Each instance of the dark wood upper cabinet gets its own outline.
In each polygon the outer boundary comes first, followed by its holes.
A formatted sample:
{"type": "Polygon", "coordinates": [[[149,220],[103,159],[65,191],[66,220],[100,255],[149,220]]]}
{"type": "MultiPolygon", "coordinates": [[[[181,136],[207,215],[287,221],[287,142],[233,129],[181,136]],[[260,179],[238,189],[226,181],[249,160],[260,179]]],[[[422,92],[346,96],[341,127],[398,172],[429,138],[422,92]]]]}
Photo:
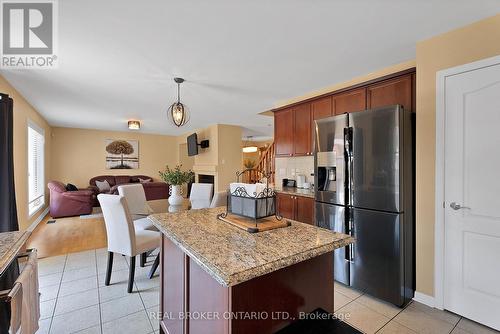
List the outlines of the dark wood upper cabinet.
{"type": "Polygon", "coordinates": [[[304,197],[300,196],[295,196],[296,211],[296,220],[302,222],[309,224],[314,225],[314,212],[315,202],[313,198],[304,197]]]}
{"type": "Polygon", "coordinates": [[[412,94],[413,84],[412,74],[406,75],[368,86],[367,91],[367,103],[369,109],[399,104],[403,106],[403,108],[413,110],[412,94]]]}
{"type": "Polygon", "coordinates": [[[275,131],[274,135],[275,145],[275,152],[276,156],[292,156],[294,151],[294,113],[293,109],[285,109],[274,113],[274,127],[275,131]]]}
{"type": "Polygon", "coordinates": [[[328,96],[329,97],[322,98],[311,102],[311,108],[313,120],[315,120],[329,117],[333,115],[332,97],[328,96]]]}
{"type": "Polygon", "coordinates": [[[312,149],[312,129],[311,104],[309,103],[305,103],[297,106],[293,108],[294,112],[294,125],[294,143],[294,155],[300,156],[301,155],[311,155],[313,150],[312,149]]]}
{"type": "Polygon", "coordinates": [[[349,112],[361,111],[366,109],[366,88],[361,88],[348,91],[333,95],[333,114],[337,115],[349,112]]]}
{"type": "Polygon", "coordinates": [[[331,94],[297,103],[274,112],[275,118],[275,153],[277,157],[313,155],[314,150],[314,120],[320,119],[335,115],[398,104],[415,112],[415,80],[416,74],[414,68],[392,75],[372,80],[368,82],[337,91],[331,94]]]}
{"type": "Polygon", "coordinates": [[[295,204],[293,196],[281,193],[276,193],[276,197],[278,212],[282,217],[294,220],[295,218],[295,204]]]}

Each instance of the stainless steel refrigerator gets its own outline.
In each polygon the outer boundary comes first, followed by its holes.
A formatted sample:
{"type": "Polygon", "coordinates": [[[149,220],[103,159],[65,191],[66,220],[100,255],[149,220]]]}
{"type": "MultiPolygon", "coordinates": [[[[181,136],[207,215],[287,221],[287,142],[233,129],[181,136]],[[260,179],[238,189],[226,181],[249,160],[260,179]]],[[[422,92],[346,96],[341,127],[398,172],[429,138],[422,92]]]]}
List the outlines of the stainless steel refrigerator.
{"type": "Polygon", "coordinates": [[[399,306],[405,305],[413,298],[415,281],[414,238],[414,115],[398,105],[394,106],[341,115],[315,121],[315,182],[316,222],[317,226],[352,235],[356,240],[355,244],[334,251],[334,277],[337,281],[399,306]]]}

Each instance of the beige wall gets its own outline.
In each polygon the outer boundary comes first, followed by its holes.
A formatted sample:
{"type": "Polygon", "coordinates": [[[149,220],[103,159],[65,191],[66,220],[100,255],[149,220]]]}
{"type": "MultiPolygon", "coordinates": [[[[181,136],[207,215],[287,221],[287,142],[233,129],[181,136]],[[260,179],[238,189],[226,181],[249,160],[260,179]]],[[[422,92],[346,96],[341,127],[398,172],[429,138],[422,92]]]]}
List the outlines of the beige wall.
{"type": "Polygon", "coordinates": [[[188,136],[194,133],[198,133],[197,134],[198,143],[204,140],[209,140],[209,147],[203,149],[199,147],[198,155],[194,156],[193,159],[194,165],[216,165],[218,161],[217,154],[218,156],[218,127],[216,124],[210,126],[206,128],[198,129],[194,130],[179,136],[177,136],[177,141],[180,148],[182,144],[186,144],[186,140],[188,136]]]}
{"type": "Polygon", "coordinates": [[[227,188],[229,183],[234,181],[236,171],[241,170],[242,159],[241,142],[242,131],[240,126],[236,126],[220,124],[215,124],[203,129],[199,129],[177,137],[178,145],[185,143],[188,135],[196,132],[198,137],[198,142],[205,140],[209,140],[209,148],[199,150],[199,154],[194,157],[194,165],[195,171],[204,174],[217,174],[216,184],[214,186],[215,191],[222,191],[227,188]]]}
{"type": "Polygon", "coordinates": [[[219,130],[218,133],[218,180],[216,187],[216,191],[223,191],[227,189],[230,183],[236,181],[236,172],[242,170],[242,144],[241,140],[242,134],[242,130],[240,126],[224,125],[218,125],[219,130]]]}
{"type": "Polygon", "coordinates": [[[27,171],[28,167],[27,162],[27,132],[28,120],[36,124],[45,131],[45,180],[49,180],[50,172],[51,148],[51,128],[42,116],[0,75],[0,92],[8,94],[13,98],[14,104],[14,164],[15,180],[16,196],[19,226],[20,230],[24,230],[28,228],[48,204],[48,192],[47,188],[45,200],[46,204],[44,208],[36,213],[30,218],[28,214],[28,196],[27,171]]]}
{"type": "Polygon", "coordinates": [[[416,152],[417,186],[416,193],[417,257],[416,261],[417,291],[430,295],[434,295],[434,261],[435,165],[435,138],[436,72],[448,68],[468,63],[500,54],[500,14],[492,17],[453,31],[428,39],[417,44],[417,107],[416,152]]]}
{"type": "Polygon", "coordinates": [[[158,179],[158,171],[163,170],[167,164],[172,167],[178,163],[178,147],[176,137],[170,136],[146,134],[135,132],[120,132],[54,127],[52,131],[52,153],[51,178],[65,183],[72,183],[80,187],[88,186],[90,178],[100,175],[130,175],[143,174],[158,179]],[[105,158],[105,139],[139,140],[139,169],[112,170],[106,169],[105,158]]]}

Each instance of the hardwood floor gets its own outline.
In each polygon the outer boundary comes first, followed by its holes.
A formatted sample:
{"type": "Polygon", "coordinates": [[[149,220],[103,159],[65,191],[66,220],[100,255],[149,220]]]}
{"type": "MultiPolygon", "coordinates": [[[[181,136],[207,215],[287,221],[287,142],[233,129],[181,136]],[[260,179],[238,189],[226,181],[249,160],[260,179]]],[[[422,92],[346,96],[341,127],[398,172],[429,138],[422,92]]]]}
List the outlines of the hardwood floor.
{"type": "MultiPolygon", "coordinates": [[[[107,246],[107,237],[103,218],[88,218],[72,217],[55,219],[56,223],[47,224],[47,220],[52,220],[51,216],[47,216],[35,229],[27,242],[27,248],[37,248],[39,258],[54,256],[94,249],[102,248],[107,246]]],[[[156,212],[166,212],[168,205],[167,200],[160,200],[148,201],[149,206],[156,212]]]]}
{"type": "Polygon", "coordinates": [[[79,217],[72,217],[55,219],[56,223],[47,224],[47,220],[52,220],[51,216],[47,216],[35,229],[27,242],[27,248],[36,248],[38,251],[38,257],[41,258],[94,249],[102,248],[107,246],[107,240],[105,227],[103,218],[94,218],[82,219],[79,217]]]}

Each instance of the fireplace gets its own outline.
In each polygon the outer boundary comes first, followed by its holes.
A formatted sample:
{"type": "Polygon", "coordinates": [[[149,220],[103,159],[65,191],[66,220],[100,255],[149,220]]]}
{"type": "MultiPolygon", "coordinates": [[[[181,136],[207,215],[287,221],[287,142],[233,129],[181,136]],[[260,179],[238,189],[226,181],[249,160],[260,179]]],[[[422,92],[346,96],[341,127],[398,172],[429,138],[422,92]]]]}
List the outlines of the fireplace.
{"type": "Polygon", "coordinates": [[[202,174],[198,174],[198,183],[205,183],[214,184],[215,178],[215,176],[213,175],[202,174]]]}

